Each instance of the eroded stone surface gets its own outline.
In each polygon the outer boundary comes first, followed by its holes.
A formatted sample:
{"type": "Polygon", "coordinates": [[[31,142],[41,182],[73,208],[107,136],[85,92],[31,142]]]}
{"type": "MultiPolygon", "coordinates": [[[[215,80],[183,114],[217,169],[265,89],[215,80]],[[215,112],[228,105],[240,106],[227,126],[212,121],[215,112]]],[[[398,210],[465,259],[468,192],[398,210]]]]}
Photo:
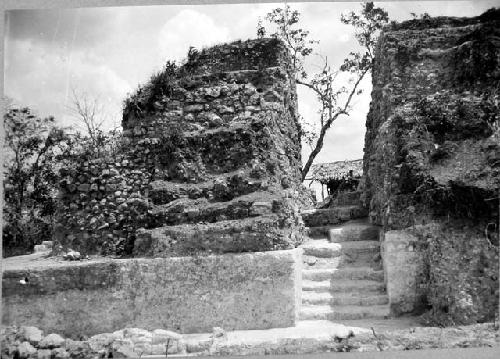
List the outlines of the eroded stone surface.
{"type": "Polygon", "coordinates": [[[79,251],[84,255],[91,253],[149,255],[151,249],[144,246],[144,235],[149,236],[148,246],[168,245],[168,251],[154,252],[163,256],[181,255],[187,251],[232,252],[261,251],[292,248],[302,241],[302,224],[298,209],[306,200],[300,178],[301,157],[295,83],[290,64],[290,57],[284,45],[275,39],[260,39],[221,45],[193,54],[185,65],[174,71],[166,69],[126,100],[122,123],[124,138],[123,150],[116,157],[91,160],[82,158],[75,168],[64,169],[66,177],[61,183],[61,209],[59,219],[58,244],[79,251]],[[252,244],[242,245],[235,236],[218,243],[209,239],[217,229],[218,223],[232,220],[231,231],[240,232],[238,221],[245,219],[255,223],[240,229],[252,244]],[[271,215],[276,225],[264,241],[259,234],[260,219],[271,215]],[[152,230],[159,228],[167,234],[172,225],[185,236],[154,236],[152,230]],[[195,239],[191,234],[194,230],[197,234],[195,239]],[[134,243],[139,236],[139,244],[134,243]]]}
{"type": "MultiPolygon", "coordinates": [[[[115,331],[125,327],[136,327],[149,329],[166,328],[184,333],[210,331],[214,325],[229,329],[249,329],[294,326],[299,305],[301,253],[299,249],[283,251],[170,258],[115,259],[99,258],[82,261],[65,261],[61,258],[44,258],[34,254],[31,261],[27,258],[20,262],[14,257],[3,261],[3,299],[2,324],[7,325],[34,325],[41,328],[47,333],[60,333],[71,336],[86,335],[115,331]],[[28,284],[20,284],[19,278],[28,278],[28,284]]],[[[168,333],[161,333],[162,338],[168,337],[168,333]]],[[[126,340],[128,334],[124,332],[123,336],[126,340]]]]}
{"type": "Polygon", "coordinates": [[[413,312],[421,304],[420,302],[424,293],[423,289],[419,287],[418,278],[423,270],[423,259],[421,254],[417,252],[418,238],[408,232],[401,230],[397,230],[385,232],[382,248],[382,253],[387,291],[392,312],[397,315],[397,314],[413,312]]]}
{"type": "Polygon", "coordinates": [[[389,243],[388,265],[401,265],[402,277],[387,281],[394,291],[407,291],[396,296],[404,299],[399,309],[404,311],[413,308],[409,303],[416,290],[411,285],[422,285],[432,320],[443,325],[492,320],[498,309],[498,226],[488,223],[498,223],[499,209],[500,168],[499,95],[498,91],[500,48],[498,40],[500,24],[500,11],[496,9],[474,18],[452,18],[444,17],[409,21],[386,28],[380,36],[376,51],[372,77],[373,81],[372,100],[366,126],[364,165],[364,199],[370,210],[370,218],[373,223],[384,226],[384,230],[403,230],[416,236],[415,254],[408,249],[406,233],[401,235],[401,248],[395,243],[389,243]],[[417,270],[412,280],[408,274],[417,270]],[[415,264],[419,261],[425,264],[420,267],[415,264]]]}

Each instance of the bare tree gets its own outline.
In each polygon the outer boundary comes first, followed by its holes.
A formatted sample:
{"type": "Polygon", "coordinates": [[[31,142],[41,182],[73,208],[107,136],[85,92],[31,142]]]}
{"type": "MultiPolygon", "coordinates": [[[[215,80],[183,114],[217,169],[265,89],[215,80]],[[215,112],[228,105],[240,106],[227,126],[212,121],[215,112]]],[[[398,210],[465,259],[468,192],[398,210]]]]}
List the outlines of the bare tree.
{"type": "Polygon", "coordinates": [[[104,151],[109,150],[108,147],[116,145],[115,141],[110,141],[110,139],[116,140],[117,136],[119,136],[119,125],[115,125],[111,130],[106,132],[104,129],[104,124],[109,121],[104,107],[98,98],[91,96],[84,92],[79,92],[72,88],[71,104],[68,109],[73,116],[79,120],[80,124],[89,140],[90,140],[91,149],[95,152],[95,157],[100,157],[104,151]]]}
{"type": "MultiPolygon", "coordinates": [[[[343,115],[349,115],[353,98],[361,92],[360,83],[372,67],[374,49],[379,31],[388,21],[387,12],[380,8],[376,8],[372,2],[362,3],[362,10],[360,15],[353,12],[341,17],[341,22],[354,26],[356,38],[364,50],[360,52],[351,52],[339,69],[332,69],[326,57],[320,57],[322,61],[319,71],[310,76],[304,69],[304,61],[313,51],[313,47],[318,41],[308,39],[309,32],[296,27],[300,19],[300,14],[297,10],[293,10],[287,5],[283,8],[278,8],[267,14],[265,18],[269,23],[275,26],[275,30],[270,36],[282,40],[289,49],[293,60],[292,66],[295,72],[295,80],[297,84],[304,86],[313,91],[320,105],[318,112],[319,116],[317,120],[302,121],[304,127],[319,127],[319,131],[305,129],[302,134],[304,139],[311,147],[312,151],[302,169],[302,179],[304,180],[316,157],[323,148],[326,133],[337,118],[343,115]],[[341,73],[349,74],[350,78],[347,86],[337,84],[341,73]]],[[[256,30],[259,37],[265,36],[266,30],[260,19],[256,30]]]]}

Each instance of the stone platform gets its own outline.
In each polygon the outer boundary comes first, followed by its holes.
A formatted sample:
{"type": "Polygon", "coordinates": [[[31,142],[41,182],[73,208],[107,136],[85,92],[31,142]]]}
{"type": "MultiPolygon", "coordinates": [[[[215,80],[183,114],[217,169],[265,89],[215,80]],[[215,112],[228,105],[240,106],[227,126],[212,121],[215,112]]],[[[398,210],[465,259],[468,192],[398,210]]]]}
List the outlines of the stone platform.
{"type": "Polygon", "coordinates": [[[184,333],[208,332],[217,325],[228,330],[243,329],[262,329],[294,326],[300,304],[300,287],[301,253],[300,249],[281,251],[187,257],[119,259],[93,257],[89,260],[65,261],[60,258],[48,257],[43,253],[3,259],[2,325],[36,326],[45,331],[59,333],[71,337],[115,331],[127,327],[138,327],[150,330],[162,328],[184,333]]]}

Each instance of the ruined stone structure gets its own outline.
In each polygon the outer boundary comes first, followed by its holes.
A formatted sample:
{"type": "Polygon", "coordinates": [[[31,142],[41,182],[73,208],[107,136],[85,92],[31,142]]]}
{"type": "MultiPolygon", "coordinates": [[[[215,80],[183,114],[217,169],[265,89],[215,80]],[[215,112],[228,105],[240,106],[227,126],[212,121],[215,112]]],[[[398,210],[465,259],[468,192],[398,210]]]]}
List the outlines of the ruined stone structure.
{"type": "Polygon", "coordinates": [[[165,328],[185,333],[206,332],[218,325],[226,329],[257,329],[293,326],[298,318],[300,299],[301,250],[295,248],[302,240],[303,224],[298,212],[301,199],[299,128],[296,113],[296,94],[288,54],[283,44],[271,38],[223,45],[190,54],[187,63],[178,69],[166,68],[127,100],[123,118],[125,143],[117,155],[100,159],[83,159],[72,168],[67,168],[61,192],[60,226],[56,245],[90,254],[131,255],[142,258],[114,258],[98,256],[80,261],[64,261],[60,256],[45,258],[36,255],[12,259],[4,264],[2,323],[12,325],[35,325],[44,330],[73,336],[110,332],[128,327],[140,327],[150,330],[165,328]]]}
{"type": "Polygon", "coordinates": [[[62,184],[62,204],[59,244],[85,253],[124,254],[138,256],[163,256],[188,255],[200,252],[213,253],[259,251],[293,248],[302,241],[302,226],[298,212],[301,195],[300,169],[301,161],[295,85],[286,48],[277,40],[264,39],[228,44],[190,53],[187,63],[179,68],[168,66],[126,100],[123,118],[124,152],[113,158],[84,161],[67,173],[67,178],[62,184]]]}
{"type": "Polygon", "coordinates": [[[391,305],[396,312],[407,312],[422,307],[432,306],[434,311],[450,318],[455,323],[490,320],[498,306],[498,221],[500,170],[499,93],[500,67],[500,12],[491,10],[476,18],[434,18],[408,21],[388,27],[379,38],[373,75],[372,101],[367,121],[364,162],[365,202],[369,208],[372,222],[384,226],[386,231],[406,229],[401,232],[387,232],[385,267],[391,305]]]}
{"type": "MultiPolygon", "coordinates": [[[[85,341],[66,340],[54,334],[43,337],[37,328],[8,329],[5,335],[13,353],[26,352],[53,355],[100,351],[118,356],[122,347],[158,355],[168,338],[165,329],[186,333],[210,332],[215,325],[228,330],[300,326],[300,321],[323,320],[382,319],[404,313],[427,313],[432,324],[451,325],[492,321],[498,306],[498,205],[500,177],[499,60],[500,12],[491,10],[479,17],[421,19],[391,25],[382,32],[376,52],[371,109],[367,121],[362,190],[342,194],[328,208],[298,210],[306,200],[301,188],[299,127],[296,112],[296,94],[287,51],[278,40],[263,39],[222,45],[198,52],[190,50],[187,63],[179,68],[169,65],[126,100],[123,121],[125,143],[119,152],[102,159],[84,159],[66,170],[61,192],[60,226],[56,244],[88,254],[128,255],[136,258],[93,257],[80,261],[65,261],[59,256],[31,255],[3,260],[2,325],[38,327],[47,333],[60,333],[73,337],[108,332],[85,341]],[[302,244],[302,232],[307,229],[308,241],[302,244]]],[[[177,338],[171,353],[229,353],[228,348],[217,351],[218,328],[209,342],[190,345],[177,338]]],[[[295,338],[271,344],[281,354],[290,343],[297,349],[315,342],[295,338]]],[[[412,339],[399,348],[415,348],[415,331],[404,331],[412,339]]],[[[322,351],[346,343],[315,343],[322,351]]],[[[459,343],[453,328],[453,345],[470,345],[472,336],[459,343]]],[[[371,348],[380,350],[381,340],[374,341],[369,330],[371,348]]],[[[430,331],[434,340],[443,330],[430,331]]]]}

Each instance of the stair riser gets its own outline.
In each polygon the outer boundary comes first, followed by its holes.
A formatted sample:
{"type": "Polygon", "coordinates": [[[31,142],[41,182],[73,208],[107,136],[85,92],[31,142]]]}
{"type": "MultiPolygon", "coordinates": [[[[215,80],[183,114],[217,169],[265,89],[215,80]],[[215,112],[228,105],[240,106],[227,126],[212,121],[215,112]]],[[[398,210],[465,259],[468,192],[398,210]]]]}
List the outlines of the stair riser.
{"type": "Polygon", "coordinates": [[[370,272],[358,271],[360,272],[352,271],[340,271],[333,273],[323,272],[325,273],[312,273],[307,271],[303,271],[302,276],[303,279],[318,281],[329,280],[341,279],[364,280],[368,280],[383,281],[384,279],[383,272],[370,272]]]}
{"type": "Polygon", "coordinates": [[[352,297],[343,297],[327,299],[325,298],[302,298],[302,305],[355,305],[364,306],[381,305],[388,304],[389,301],[387,296],[382,295],[380,296],[368,297],[364,298],[356,296],[351,298],[352,297]]]}
{"type": "Polygon", "coordinates": [[[333,283],[328,285],[320,286],[311,286],[303,285],[302,288],[303,291],[321,292],[340,293],[355,293],[358,295],[367,294],[365,295],[376,294],[384,294],[384,284],[382,281],[381,283],[359,286],[354,285],[350,286],[345,286],[338,287],[333,283]]]}
{"type": "Polygon", "coordinates": [[[339,320],[348,320],[365,319],[369,318],[374,319],[384,319],[388,317],[389,313],[385,314],[379,313],[345,313],[340,312],[336,313],[299,313],[299,320],[328,320],[332,321],[339,320]]]}
{"type": "Polygon", "coordinates": [[[328,258],[318,258],[314,256],[309,256],[303,255],[303,269],[309,269],[328,268],[332,269],[341,268],[343,265],[344,257],[328,258]]]}
{"type": "Polygon", "coordinates": [[[310,259],[305,257],[303,261],[303,269],[338,269],[347,268],[366,267],[379,268],[380,260],[374,260],[375,255],[363,256],[359,257],[359,261],[354,258],[343,255],[335,258],[320,258],[314,257],[314,259],[310,259]]]}
{"type": "Polygon", "coordinates": [[[328,233],[331,228],[331,226],[324,226],[320,227],[308,227],[307,230],[307,235],[311,238],[315,239],[328,238],[328,233]]]}
{"type": "Polygon", "coordinates": [[[379,241],[379,233],[380,231],[378,227],[368,227],[366,228],[351,228],[329,229],[327,232],[327,237],[329,241],[337,243],[341,242],[352,241],[379,241]]]}
{"type": "Polygon", "coordinates": [[[362,218],[367,216],[367,210],[363,208],[359,207],[353,207],[351,208],[334,208],[319,210],[309,213],[303,213],[302,216],[304,222],[306,226],[311,227],[315,227],[329,225],[334,225],[338,224],[354,219],[362,218]]]}
{"type": "Polygon", "coordinates": [[[378,247],[358,248],[342,248],[338,249],[328,248],[303,248],[303,254],[320,258],[334,258],[343,255],[354,258],[363,257],[362,259],[368,259],[370,262],[376,254],[380,252],[380,248],[378,247]]]}

